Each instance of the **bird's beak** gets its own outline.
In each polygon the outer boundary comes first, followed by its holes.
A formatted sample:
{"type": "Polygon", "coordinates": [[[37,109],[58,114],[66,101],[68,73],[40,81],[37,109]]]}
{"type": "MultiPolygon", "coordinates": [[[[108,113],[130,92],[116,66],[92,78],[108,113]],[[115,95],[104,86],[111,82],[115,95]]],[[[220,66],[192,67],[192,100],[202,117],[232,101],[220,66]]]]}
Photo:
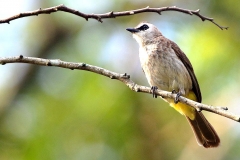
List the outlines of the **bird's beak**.
{"type": "Polygon", "coordinates": [[[140,32],[139,31],[139,30],[134,28],[127,28],[126,30],[132,33],[140,32]]]}

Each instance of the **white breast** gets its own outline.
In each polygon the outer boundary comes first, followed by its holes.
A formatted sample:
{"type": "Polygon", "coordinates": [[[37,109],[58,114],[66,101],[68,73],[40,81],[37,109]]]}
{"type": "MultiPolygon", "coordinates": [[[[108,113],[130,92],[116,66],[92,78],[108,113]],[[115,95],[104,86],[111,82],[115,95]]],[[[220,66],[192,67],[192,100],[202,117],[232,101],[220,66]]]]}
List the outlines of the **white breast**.
{"type": "Polygon", "coordinates": [[[152,56],[153,56],[153,52],[150,52],[155,50],[157,49],[157,45],[153,44],[151,45],[146,46],[148,47],[140,47],[139,50],[139,56],[141,65],[147,79],[149,84],[152,86],[154,85],[152,81],[153,75],[152,71],[154,70],[151,67],[153,63],[152,56]]]}
{"type": "Polygon", "coordinates": [[[152,51],[153,51],[157,49],[157,45],[155,44],[150,44],[152,45],[148,45],[147,47],[140,47],[139,50],[139,56],[142,67],[148,63],[150,59],[150,54],[152,54],[151,50],[152,51]]]}
{"type": "Polygon", "coordinates": [[[170,49],[166,52],[157,53],[160,51],[158,50],[156,44],[153,44],[145,46],[141,46],[139,50],[139,55],[142,68],[150,85],[152,86],[156,86],[160,89],[165,90],[172,91],[173,89],[177,91],[179,90],[184,94],[186,90],[187,92],[192,87],[192,83],[189,75],[188,72],[183,64],[180,60],[176,55],[173,50],[170,49]]]}

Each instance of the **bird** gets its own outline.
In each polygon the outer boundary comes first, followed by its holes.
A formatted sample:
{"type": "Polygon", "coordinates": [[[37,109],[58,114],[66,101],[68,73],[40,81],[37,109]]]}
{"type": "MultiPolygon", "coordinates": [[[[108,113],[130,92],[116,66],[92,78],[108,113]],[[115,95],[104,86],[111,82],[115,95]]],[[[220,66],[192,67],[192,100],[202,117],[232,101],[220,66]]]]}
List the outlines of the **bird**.
{"type": "Polygon", "coordinates": [[[155,90],[158,89],[172,92],[177,94],[176,98],[172,99],[165,97],[161,97],[170,104],[170,106],[185,116],[191,127],[196,138],[198,144],[206,148],[210,148],[219,146],[220,142],[220,138],[212,126],[205,117],[202,112],[198,111],[193,107],[178,101],[179,96],[183,96],[187,98],[195,101],[201,103],[202,99],[200,88],[191,63],[187,57],[177,44],[162,35],[158,28],[152,24],[144,21],[140,23],[134,28],[127,28],[126,30],[132,33],[133,37],[139,45],[139,57],[142,68],[148,82],[152,88],[153,96],[155,90]]]}

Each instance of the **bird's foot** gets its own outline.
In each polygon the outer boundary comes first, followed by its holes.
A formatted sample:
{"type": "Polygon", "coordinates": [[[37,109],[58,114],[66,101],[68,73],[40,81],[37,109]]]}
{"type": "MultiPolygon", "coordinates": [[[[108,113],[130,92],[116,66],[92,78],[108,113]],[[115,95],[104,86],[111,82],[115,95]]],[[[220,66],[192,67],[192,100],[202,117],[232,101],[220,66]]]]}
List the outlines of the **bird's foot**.
{"type": "Polygon", "coordinates": [[[158,88],[157,86],[152,86],[151,89],[151,93],[152,91],[153,98],[157,98],[157,96],[156,92],[158,88]]]}
{"type": "Polygon", "coordinates": [[[179,91],[178,93],[176,90],[172,90],[172,94],[176,94],[176,96],[174,100],[174,102],[176,105],[179,101],[179,97],[181,96],[181,92],[179,91]]]}

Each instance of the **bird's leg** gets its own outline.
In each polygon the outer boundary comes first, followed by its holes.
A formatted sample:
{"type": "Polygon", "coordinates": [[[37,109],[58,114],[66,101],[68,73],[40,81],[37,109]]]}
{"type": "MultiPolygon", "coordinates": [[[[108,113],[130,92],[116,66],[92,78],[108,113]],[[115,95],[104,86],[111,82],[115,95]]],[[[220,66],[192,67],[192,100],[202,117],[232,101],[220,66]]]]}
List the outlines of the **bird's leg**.
{"type": "Polygon", "coordinates": [[[181,96],[181,92],[179,91],[178,93],[176,90],[172,90],[172,94],[176,94],[176,96],[174,100],[174,102],[176,105],[179,101],[179,97],[181,96]]]}
{"type": "Polygon", "coordinates": [[[151,89],[151,93],[152,91],[153,98],[157,98],[157,94],[155,93],[158,88],[157,86],[152,86],[151,89]]]}

